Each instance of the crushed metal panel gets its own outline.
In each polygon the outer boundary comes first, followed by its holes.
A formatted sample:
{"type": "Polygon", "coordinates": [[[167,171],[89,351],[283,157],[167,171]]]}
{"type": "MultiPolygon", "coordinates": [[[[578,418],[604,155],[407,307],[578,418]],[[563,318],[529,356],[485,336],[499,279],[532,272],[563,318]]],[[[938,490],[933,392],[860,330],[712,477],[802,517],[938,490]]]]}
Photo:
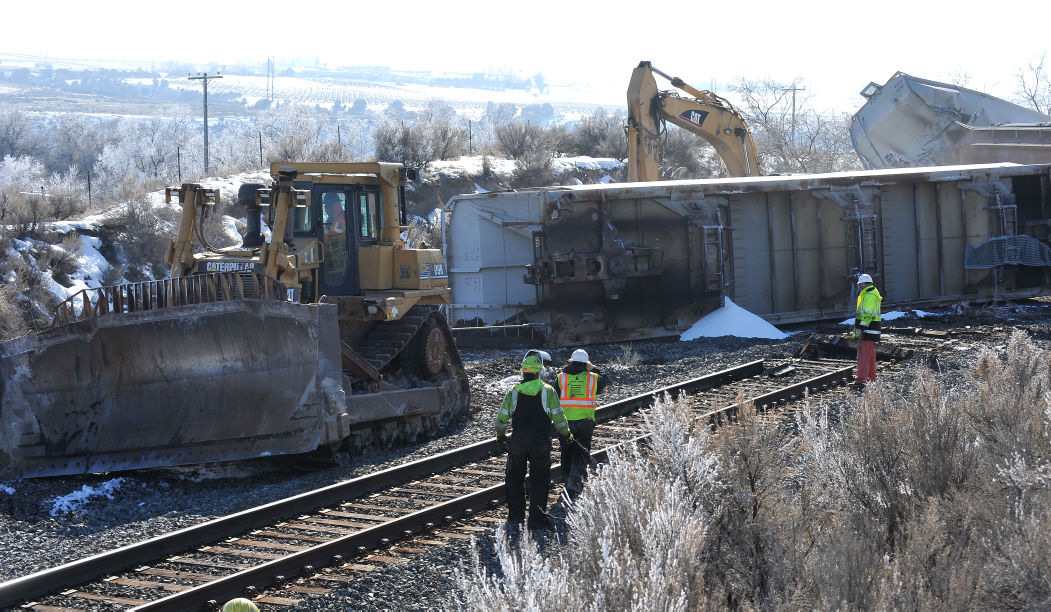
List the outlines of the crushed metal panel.
{"type": "Polygon", "coordinates": [[[867,169],[995,162],[1042,163],[1051,162],[1051,124],[1012,131],[1010,127],[989,127],[1013,123],[1036,124],[1051,122],[1051,117],[984,93],[949,84],[919,78],[898,72],[881,87],[873,84],[866,88],[867,101],[852,118],[850,132],[854,147],[867,169]]]}

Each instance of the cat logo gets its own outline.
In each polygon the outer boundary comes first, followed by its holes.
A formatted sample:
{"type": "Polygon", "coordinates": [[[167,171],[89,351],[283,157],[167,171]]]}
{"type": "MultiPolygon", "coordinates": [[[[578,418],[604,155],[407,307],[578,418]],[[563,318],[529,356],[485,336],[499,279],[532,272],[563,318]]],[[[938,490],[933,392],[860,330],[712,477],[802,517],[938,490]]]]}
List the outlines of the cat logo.
{"type": "Polygon", "coordinates": [[[686,110],[679,116],[685,120],[695,124],[701,126],[706,119],[709,113],[707,111],[695,110],[686,110]]]}
{"type": "Polygon", "coordinates": [[[252,271],[257,266],[253,263],[247,262],[229,262],[207,261],[204,266],[204,272],[252,271]]]}

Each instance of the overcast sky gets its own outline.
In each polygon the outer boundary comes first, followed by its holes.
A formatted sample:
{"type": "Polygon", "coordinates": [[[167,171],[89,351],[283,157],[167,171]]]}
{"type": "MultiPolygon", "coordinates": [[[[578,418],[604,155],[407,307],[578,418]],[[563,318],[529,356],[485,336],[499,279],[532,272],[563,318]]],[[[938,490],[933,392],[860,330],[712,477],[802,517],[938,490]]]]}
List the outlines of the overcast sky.
{"type": "Polygon", "coordinates": [[[236,2],[184,0],[174,3],[154,2],[42,0],[5,2],[0,51],[64,58],[210,62],[265,61],[266,56],[316,58],[328,65],[386,65],[393,68],[461,72],[506,66],[527,76],[540,71],[552,82],[586,82],[622,94],[632,68],[642,59],[705,90],[715,84],[720,90],[739,77],[800,80],[807,92],[839,110],[854,111],[861,101],[856,93],[870,81],[885,82],[897,70],[933,80],[966,82],[967,86],[1010,99],[1018,89],[1016,73],[1051,47],[1048,29],[1051,3],[1044,1],[941,2],[884,0],[877,2],[717,2],[686,0],[677,2],[457,1],[236,2]]]}

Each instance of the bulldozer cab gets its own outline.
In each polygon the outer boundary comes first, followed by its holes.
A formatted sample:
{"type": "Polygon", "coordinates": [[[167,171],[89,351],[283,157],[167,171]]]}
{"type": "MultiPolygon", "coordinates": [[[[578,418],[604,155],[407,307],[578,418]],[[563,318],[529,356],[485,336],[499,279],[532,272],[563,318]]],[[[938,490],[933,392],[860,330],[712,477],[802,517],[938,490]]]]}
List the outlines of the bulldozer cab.
{"type": "Polygon", "coordinates": [[[378,186],[355,184],[316,184],[312,186],[307,183],[295,187],[311,190],[311,209],[300,213],[295,232],[297,236],[316,238],[323,247],[324,255],[317,281],[320,294],[335,296],[357,295],[361,293],[357,253],[359,247],[375,246],[379,241],[379,232],[382,225],[382,193],[378,186]]]}

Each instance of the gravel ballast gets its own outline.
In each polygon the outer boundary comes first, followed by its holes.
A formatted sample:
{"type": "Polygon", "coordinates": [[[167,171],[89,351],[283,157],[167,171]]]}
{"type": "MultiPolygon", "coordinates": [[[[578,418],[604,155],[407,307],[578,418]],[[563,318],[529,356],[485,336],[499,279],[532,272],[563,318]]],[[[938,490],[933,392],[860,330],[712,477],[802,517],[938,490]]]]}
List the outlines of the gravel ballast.
{"type": "MultiPolygon", "coordinates": [[[[372,452],[340,466],[303,465],[297,462],[257,460],[205,466],[5,482],[0,483],[1,580],[7,580],[302,492],[363,475],[492,437],[492,418],[506,388],[506,380],[516,374],[523,351],[463,350],[472,393],[470,412],[452,425],[439,437],[405,447],[372,452]],[[57,506],[56,500],[87,487],[96,491],[108,483],[110,497],[89,497],[85,502],[57,506]]],[[[846,331],[842,326],[808,327],[781,341],[724,337],[682,342],[662,340],[587,347],[592,359],[613,381],[601,402],[613,401],[755,359],[788,359],[812,331],[846,331]]],[[[304,603],[303,609],[441,609],[451,593],[453,568],[468,561],[470,544],[459,542],[421,554],[408,575],[403,568],[389,568],[304,603]]],[[[971,311],[925,319],[907,318],[886,324],[895,326],[952,329],[970,325],[992,333],[958,340],[936,360],[942,376],[959,378],[983,348],[1003,349],[1014,326],[1024,328],[1040,345],[1047,345],[1051,335],[1051,308],[1036,300],[1025,307],[971,311]]],[[[883,378],[894,386],[905,386],[913,375],[909,368],[883,378]]],[[[575,347],[551,351],[559,366],[575,347]]],[[[857,397],[843,392],[833,402],[854,402],[857,397]]],[[[490,535],[480,542],[486,556],[493,547],[490,535]]]]}

